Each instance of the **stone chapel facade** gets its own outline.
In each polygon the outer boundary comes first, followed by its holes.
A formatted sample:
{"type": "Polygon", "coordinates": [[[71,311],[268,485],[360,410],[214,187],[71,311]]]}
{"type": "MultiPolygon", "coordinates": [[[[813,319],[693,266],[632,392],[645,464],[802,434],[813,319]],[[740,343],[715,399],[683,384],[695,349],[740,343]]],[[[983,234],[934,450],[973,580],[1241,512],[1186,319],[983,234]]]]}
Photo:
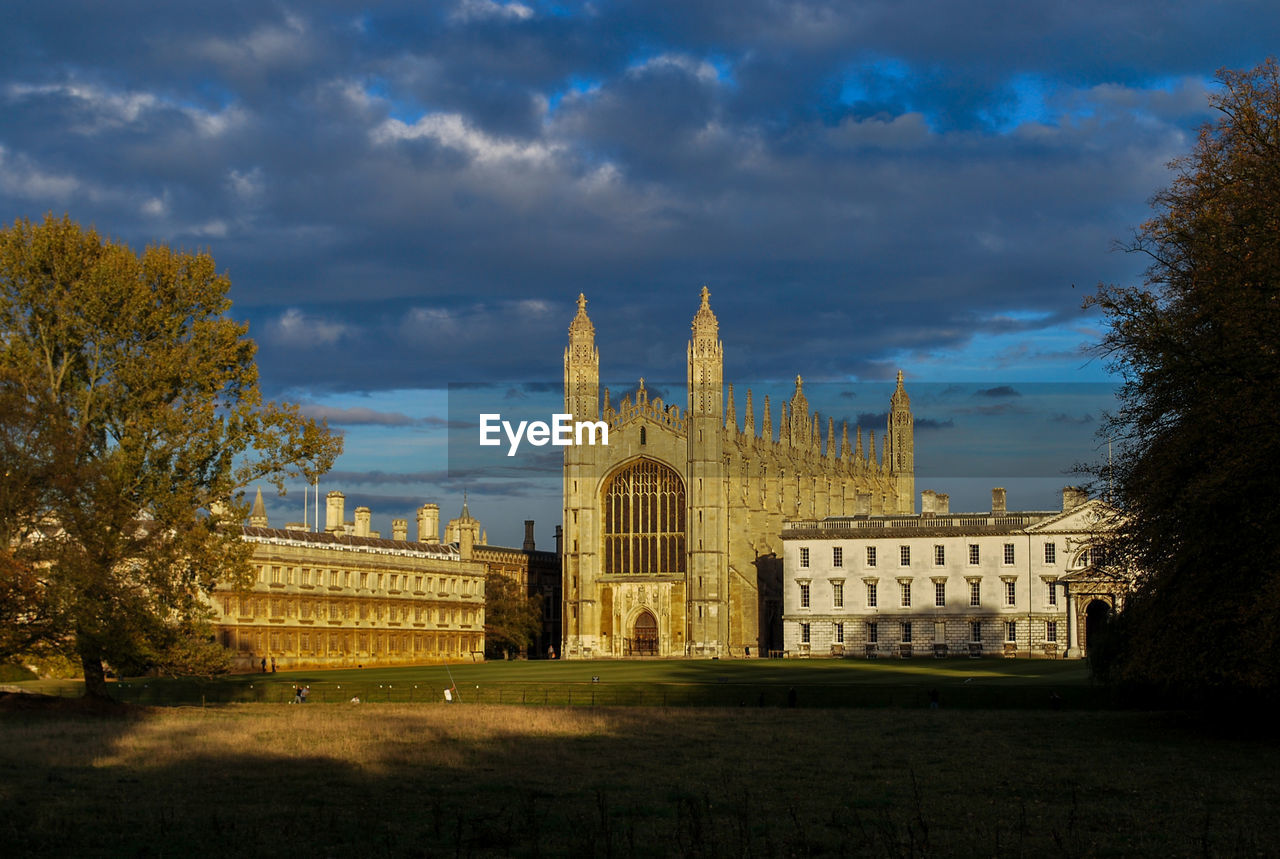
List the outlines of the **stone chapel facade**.
{"type": "Polygon", "coordinates": [[[752,393],[747,390],[742,424],[738,423],[733,388],[723,384],[723,347],[704,286],[687,350],[687,401],[684,408],[648,396],[641,378],[634,402],[628,395],[615,405],[600,387],[599,354],[582,294],[564,355],[565,410],[576,421],[603,421],[609,426],[608,444],[564,448],[563,657],[694,656],[751,657],[782,649],[782,533],[784,520],[833,516],[913,514],[914,510],[913,419],[900,372],[878,457],[874,430],[865,449],[860,427],[851,446],[846,425],[837,441],[833,419],[827,421],[825,444],[819,414],[810,412],[799,376],[792,400],[782,403],[779,424],[774,425],[766,395],[758,431],[752,393]]]}

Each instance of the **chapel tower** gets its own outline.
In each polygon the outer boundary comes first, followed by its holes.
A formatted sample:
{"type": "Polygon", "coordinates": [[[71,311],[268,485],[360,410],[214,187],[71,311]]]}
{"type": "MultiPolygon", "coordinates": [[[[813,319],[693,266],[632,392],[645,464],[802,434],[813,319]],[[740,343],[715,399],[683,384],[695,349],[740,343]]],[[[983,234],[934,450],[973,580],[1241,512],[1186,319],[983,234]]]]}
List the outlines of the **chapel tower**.
{"type": "Polygon", "coordinates": [[[688,641],[694,653],[721,654],[728,645],[728,597],[727,566],[728,535],[723,476],[723,347],[718,335],[718,322],[709,305],[709,288],[702,286],[701,304],[692,321],[692,333],[688,346],[687,405],[688,491],[688,641]]]}
{"type": "Polygon", "coordinates": [[[910,398],[904,389],[903,372],[898,370],[896,388],[891,397],[885,442],[886,468],[890,473],[897,491],[897,508],[899,512],[914,513],[913,417],[910,408],[910,398]]]}
{"type": "MultiPolygon", "coordinates": [[[[565,545],[562,618],[566,646],[595,647],[595,636],[583,633],[596,628],[598,622],[594,617],[594,578],[589,572],[596,569],[598,536],[594,527],[598,505],[594,503],[594,486],[598,477],[590,447],[568,445],[564,450],[563,521],[565,545]],[[583,570],[589,571],[584,583],[583,570]]],[[[594,340],[594,327],[586,312],[587,299],[581,293],[577,299],[578,310],[569,327],[569,343],[564,354],[565,412],[571,414],[575,422],[599,420],[599,353],[594,340]]]]}

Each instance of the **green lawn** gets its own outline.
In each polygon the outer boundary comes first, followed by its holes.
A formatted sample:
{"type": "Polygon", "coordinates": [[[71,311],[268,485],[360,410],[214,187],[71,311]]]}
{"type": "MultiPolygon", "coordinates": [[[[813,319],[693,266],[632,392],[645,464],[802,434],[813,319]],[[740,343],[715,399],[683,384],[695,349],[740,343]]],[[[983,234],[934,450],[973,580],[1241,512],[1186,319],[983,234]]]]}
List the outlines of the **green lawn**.
{"type": "MultiPolygon", "coordinates": [[[[1085,662],[1014,659],[831,660],[523,661],[238,675],[214,678],[132,678],[111,685],[114,695],[126,702],[161,705],[290,700],[297,685],[309,685],[311,702],[338,702],[357,697],[366,702],[432,702],[442,700],[444,689],[453,684],[464,703],[502,703],[641,706],[782,706],[794,701],[798,707],[926,707],[930,690],[936,690],[944,707],[1046,708],[1053,693],[1068,707],[1093,707],[1106,705],[1105,693],[1091,686],[1085,662]]],[[[79,685],[69,681],[36,681],[20,685],[36,690],[68,695],[78,694],[79,685]]]]}
{"type": "MultiPolygon", "coordinates": [[[[216,855],[687,856],[1270,855],[1280,840],[1280,749],[1273,740],[1206,731],[1177,714],[1107,711],[908,709],[737,709],[315,704],[145,708],[89,717],[71,703],[0,706],[0,834],[8,856],[216,855]]],[[[787,669],[777,677],[842,675],[834,669],[787,669]]]]}

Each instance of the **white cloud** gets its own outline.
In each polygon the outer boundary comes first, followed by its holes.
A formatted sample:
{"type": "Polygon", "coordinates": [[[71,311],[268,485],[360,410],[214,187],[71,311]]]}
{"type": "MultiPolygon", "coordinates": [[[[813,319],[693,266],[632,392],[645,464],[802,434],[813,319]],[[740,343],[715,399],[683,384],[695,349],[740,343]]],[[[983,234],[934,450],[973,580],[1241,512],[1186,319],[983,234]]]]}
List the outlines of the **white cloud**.
{"type": "Polygon", "coordinates": [[[460,0],[450,17],[454,20],[463,22],[467,21],[488,19],[527,20],[533,17],[534,13],[533,9],[523,3],[515,2],[500,3],[493,0],[460,0]]]}
{"type": "Polygon", "coordinates": [[[333,344],[350,332],[349,328],[344,324],[306,315],[299,308],[289,308],[276,320],[268,324],[268,336],[274,341],[282,345],[305,346],[324,346],[333,344]]]}
{"type": "Polygon", "coordinates": [[[80,180],[71,175],[44,171],[28,157],[22,154],[12,155],[0,144],[0,190],[12,196],[41,201],[55,200],[61,202],[83,188],[80,180]]]}
{"type": "Polygon", "coordinates": [[[261,167],[255,167],[250,170],[243,171],[232,168],[228,170],[227,185],[235,195],[245,202],[255,202],[262,196],[265,187],[261,167]]]}
{"type": "Polygon", "coordinates": [[[664,53],[632,65],[627,70],[629,74],[638,75],[648,71],[675,68],[679,69],[707,84],[713,84],[718,81],[719,75],[715,67],[705,61],[697,59],[686,54],[674,53],[664,53]]]}
{"type": "Polygon", "coordinates": [[[251,31],[248,35],[233,39],[211,38],[195,46],[193,52],[230,68],[242,69],[246,67],[276,67],[301,63],[311,57],[312,49],[305,21],[299,16],[291,14],[286,16],[283,26],[275,24],[260,26],[251,31]]]}
{"type": "Polygon", "coordinates": [[[245,120],[244,112],[233,105],[219,111],[208,111],[186,104],[182,104],[145,92],[112,90],[98,85],[73,82],[64,84],[11,84],[4,90],[10,102],[20,101],[61,99],[71,102],[78,112],[70,122],[69,129],[79,134],[92,135],[137,123],[149,113],[167,110],[177,111],[185,116],[202,136],[218,136],[245,120]]]}
{"type": "Polygon", "coordinates": [[[516,163],[532,166],[543,166],[551,163],[563,149],[561,145],[532,141],[517,141],[495,137],[471,126],[462,115],[454,113],[426,114],[411,125],[396,119],[388,119],[371,132],[373,143],[388,144],[399,140],[432,139],[444,146],[470,155],[479,164],[516,163]]]}

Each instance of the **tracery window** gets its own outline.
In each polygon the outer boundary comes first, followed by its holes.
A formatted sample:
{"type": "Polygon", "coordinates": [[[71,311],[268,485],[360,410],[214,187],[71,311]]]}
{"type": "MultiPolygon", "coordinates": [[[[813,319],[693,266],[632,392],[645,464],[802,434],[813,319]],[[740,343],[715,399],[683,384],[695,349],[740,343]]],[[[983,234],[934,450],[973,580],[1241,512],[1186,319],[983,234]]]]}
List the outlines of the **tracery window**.
{"type": "Polygon", "coordinates": [[[603,545],[605,574],[681,573],[685,571],[685,492],[682,480],[673,469],[651,460],[640,460],[616,472],[604,491],[604,512],[603,545]]]}

